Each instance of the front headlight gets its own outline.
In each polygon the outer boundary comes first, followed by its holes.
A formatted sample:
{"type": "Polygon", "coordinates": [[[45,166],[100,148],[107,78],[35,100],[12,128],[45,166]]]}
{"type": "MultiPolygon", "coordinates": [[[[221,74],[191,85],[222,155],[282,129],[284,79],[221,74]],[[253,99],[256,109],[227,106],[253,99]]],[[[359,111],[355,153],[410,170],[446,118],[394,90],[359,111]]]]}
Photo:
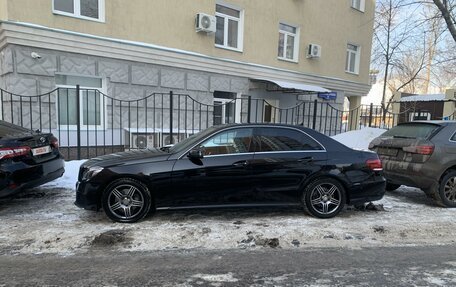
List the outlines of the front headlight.
{"type": "Polygon", "coordinates": [[[83,173],[82,180],[88,180],[92,178],[96,175],[103,170],[103,168],[98,166],[94,166],[89,168],[83,173]]]}

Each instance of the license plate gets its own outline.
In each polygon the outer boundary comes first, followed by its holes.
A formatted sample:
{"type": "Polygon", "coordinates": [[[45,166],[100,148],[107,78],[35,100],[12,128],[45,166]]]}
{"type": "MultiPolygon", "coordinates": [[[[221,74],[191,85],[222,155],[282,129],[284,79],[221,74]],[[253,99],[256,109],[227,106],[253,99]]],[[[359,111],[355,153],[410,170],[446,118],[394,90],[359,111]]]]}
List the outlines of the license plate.
{"type": "Polygon", "coordinates": [[[45,147],[41,147],[32,149],[32,152],[33,156],[41,155],[46,154],[51,152],[52,150],[50,146],[43,146],[45,147]]]}
{"type": "Polygon", "coordinates": [[[393,156],[393,157],[397,156],[398,150],[396,149],[380,148],[378,150],[378,154],[382,155],[393,156]]]}

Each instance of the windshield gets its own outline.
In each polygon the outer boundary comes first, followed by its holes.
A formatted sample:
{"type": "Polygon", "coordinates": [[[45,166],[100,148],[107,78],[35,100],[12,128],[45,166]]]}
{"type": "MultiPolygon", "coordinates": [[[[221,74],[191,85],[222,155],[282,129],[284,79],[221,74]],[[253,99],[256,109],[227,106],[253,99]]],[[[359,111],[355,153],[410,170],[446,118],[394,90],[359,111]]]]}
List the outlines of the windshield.
{"type": "Polygon", "coordinates": [[[399,125],[389,130],[382,134],[382,137],[407,138],[416,139],[428,139],[431,134],[440,127],[438,125],[423,123],[415,123],[413,124],[407,124],[399,125]]]}
{"type": "Polygon", "coordinates": [[[211,127],[207,129],[206,129],[191,136],[181,141],[173,146],[169,148],[169,152],[172,153],[178,153],[190,148],[197,143],[202,140],[210,134],[215,130],[216,130],[216,127],[211,127]]]}

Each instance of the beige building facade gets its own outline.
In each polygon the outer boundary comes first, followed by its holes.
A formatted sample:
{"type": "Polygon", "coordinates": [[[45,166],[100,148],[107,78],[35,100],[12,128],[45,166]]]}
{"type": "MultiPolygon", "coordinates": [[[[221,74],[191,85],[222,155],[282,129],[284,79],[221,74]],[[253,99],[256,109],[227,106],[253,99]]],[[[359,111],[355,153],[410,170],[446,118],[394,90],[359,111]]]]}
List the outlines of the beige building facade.
{"type": "MultiPolygon", "coordinates": [[[[79,79],[83,86],[95,79],[101,83],[97,88],[113,98],[127,100],[140,99],[151,93],[172,91],[189,95],[204,104],[214,104],[228,99],[248,97],[265,100],[280,108],[292,107],[303,101],[326,101],[341,109],[346,98],[352,107],[360,104],[360,99],[369,92],[369,73],[375,4],[373,0],[133,0],[0,0],[0,89],[22,95],[34,95],[46,93],[58,87],[73,84],[79,79]],[[330,99],[318,95],[332,92],[330,99]]],[[[214,119],[220,112],[225,116],[227,111],[214,111],[214,119]]],[[[235,120],[241,119],[240,115],[232,115],[235,120]]],[[[216,123],[225,123],[224,118],[216,123]]]]}

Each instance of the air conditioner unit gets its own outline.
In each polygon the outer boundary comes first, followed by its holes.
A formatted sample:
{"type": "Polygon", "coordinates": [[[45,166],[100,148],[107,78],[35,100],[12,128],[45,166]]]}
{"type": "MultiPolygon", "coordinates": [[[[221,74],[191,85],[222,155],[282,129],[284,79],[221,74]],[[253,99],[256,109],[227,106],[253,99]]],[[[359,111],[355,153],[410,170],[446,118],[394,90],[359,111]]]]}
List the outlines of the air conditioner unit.
{"type": "Polygon", "coordinates": [[[173,134],[173,141],[171,144],[171,137],[169,133],[162,133],[161,136],[160,144],[163,144],[164,146],[178,143],[180,141],[181,141],[187,137],[187,136],[185,133],[173,134]]]}
{"type": "Polygon", "coordinates": [[[196,31],[198,32],[215,33],[216,31],[216,17],[214,16],[202,13],[198,13],[196,16],[196,31]]]}
{"type": "Polygon", "coordinates": [[[309,44],[307,52],[307,58],[320,58],[321,56],[321,46],[316,44],[309,44]]]}
{"type": "Polygon", "coordinates": [[[130,148],[134,149],[138,149],[153,148],[155,145],[155,135],[153,134],[147,133],[131,133],[131,135],[130,148]]]}

